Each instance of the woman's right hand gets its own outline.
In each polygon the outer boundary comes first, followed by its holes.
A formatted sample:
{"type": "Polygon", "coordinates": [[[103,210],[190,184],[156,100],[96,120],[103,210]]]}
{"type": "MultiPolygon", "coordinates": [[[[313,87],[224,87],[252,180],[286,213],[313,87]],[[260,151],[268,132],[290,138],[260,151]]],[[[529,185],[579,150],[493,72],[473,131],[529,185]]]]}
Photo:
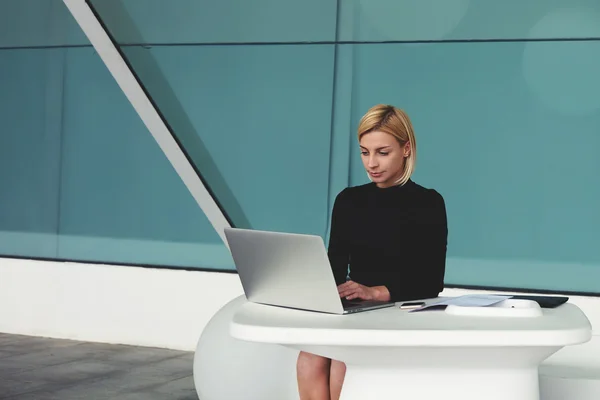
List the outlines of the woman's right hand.
{"type": "Polygon", "coordinates": [[[338,286],[338,291],[341,298],[346,298],[347,300],[360,299],[367,300],[390,301],[390,294],[388,289],[384,286],[369,287],[352,281],[348,281],[338,286]]]}

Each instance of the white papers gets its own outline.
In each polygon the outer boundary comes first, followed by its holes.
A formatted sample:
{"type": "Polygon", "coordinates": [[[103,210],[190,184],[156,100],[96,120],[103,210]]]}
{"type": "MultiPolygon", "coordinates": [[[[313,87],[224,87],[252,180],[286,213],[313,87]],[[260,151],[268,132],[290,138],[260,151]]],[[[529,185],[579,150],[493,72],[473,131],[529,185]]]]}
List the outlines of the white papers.
{"type": "Polygon", "coordinates": [[[430,309],[444,308],[449,305],[455,305],[465,307],[483,307],[495,304],[512,297],[509,295],[495,295],[475,294],[470,295],[465,295],[446,299],[433,303],[425,305],[417,309],[412,310],[409,312],[415,312],[430,309]]]}

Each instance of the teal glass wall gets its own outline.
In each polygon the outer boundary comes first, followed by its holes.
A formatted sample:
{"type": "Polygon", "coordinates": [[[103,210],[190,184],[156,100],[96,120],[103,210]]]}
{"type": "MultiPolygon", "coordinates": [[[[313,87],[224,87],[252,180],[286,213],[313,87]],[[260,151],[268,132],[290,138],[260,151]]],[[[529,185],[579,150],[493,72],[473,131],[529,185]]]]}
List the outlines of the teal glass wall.
{"type": "MultiPolygon", "coordinates": [[[[418,144],[418,163],[414,181],[443,193],[450,223],[446,284],[600,293],[600,208],[600,183],[595,176],[600,169],[600,35],[600,4],[592,0],[558,1],[381,0],[239,1],[178,1],[90,0],[94,8],[218,200],[237,226],[327,235],[333,198],[346,186],[367,183],[355,141],[356,124],[364,112],[375,103],[391,103],[405,109],[414,121],[418,144]]],[[[6,189],[0,196],[0,253],[10,255],[201,268],[233,269],[229,254],[61,1],[47,1],[43,7],[33,7],[34,0],[11,0],[0,4],[0,113],[4,127],[0,141],[0,177],[6,189]]]]}
{"type": "Polygon", "coordinates": [[[0,138],[0,178],[3,188],[0,194],[0,255],[12,256],[196,268],[233,269],[233,264],[229,253],[88,41],[61,1],[12,0],[0,3],[0,119],[3,123],[0,138]]]}

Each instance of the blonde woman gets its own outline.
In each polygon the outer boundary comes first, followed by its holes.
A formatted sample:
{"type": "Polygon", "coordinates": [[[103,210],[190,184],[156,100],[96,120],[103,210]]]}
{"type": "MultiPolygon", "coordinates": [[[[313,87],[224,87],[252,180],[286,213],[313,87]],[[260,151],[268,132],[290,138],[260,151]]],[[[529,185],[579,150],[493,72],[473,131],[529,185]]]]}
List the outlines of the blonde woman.
{"type": "MultiPolygon", "coordinates": [[[[359,123],[358,134],[362,161],[371,182],[365,185],[343,189],[336,198],[333,210],[328,254],[338,286],[340,297],[349,300],[366,300],[401,301],[436,297],[443,289],[448,232],[445,203],[443,198],[436,190],[424,188],[411,180],[416,160],[416,141],[411,122],[405,112],[391,105],[375,105],[365,114],[359,123]]],[[[301,400],[339,400],[346,369],[345,365],[341,362],[301,351],[297,364],[297,378],[301,400]]]]}

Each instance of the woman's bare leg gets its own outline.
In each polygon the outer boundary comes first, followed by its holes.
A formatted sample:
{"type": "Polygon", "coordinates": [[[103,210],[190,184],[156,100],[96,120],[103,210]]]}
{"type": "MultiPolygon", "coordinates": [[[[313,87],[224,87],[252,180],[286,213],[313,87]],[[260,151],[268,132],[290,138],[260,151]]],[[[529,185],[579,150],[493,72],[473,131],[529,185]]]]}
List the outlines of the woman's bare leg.
{"type": "Polygon", "coordinates": [[[345,363],[335,360],[331,360],[330,379],[330,396],[331,400],[339,400],[346,372],[346,367],[345,363]]]}
{"type": "Polygon", "coordinates": [[[297,376],[300,400],[330,400],[330,388],[329,384],[330,376],[331,360],[327,358],[309,353],[304,352],[300,352],[297,362],[297,376]]]}

